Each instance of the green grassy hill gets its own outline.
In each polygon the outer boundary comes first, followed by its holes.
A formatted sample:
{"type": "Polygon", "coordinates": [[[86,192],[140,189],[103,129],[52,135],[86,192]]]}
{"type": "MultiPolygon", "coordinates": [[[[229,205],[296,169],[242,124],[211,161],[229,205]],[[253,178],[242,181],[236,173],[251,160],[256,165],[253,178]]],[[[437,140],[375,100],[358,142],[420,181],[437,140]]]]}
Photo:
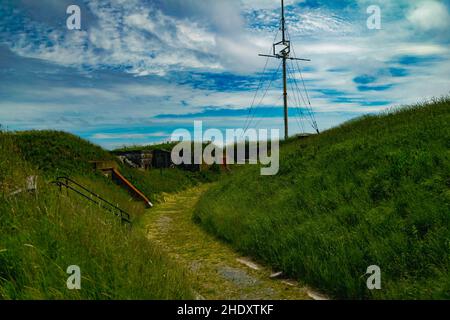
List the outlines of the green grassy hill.
{"type": "MultiPolygon", "coordinates": [[[[192,299],[193,294],[183,268],[170,261],[159,248],[150,243],[140,228],[127,228],[109,213],[73,194],[61,192],[50,183],[55,176],[68,175],[121,207],[135,218],[143,214],[145,209],[142,203],[134,201],[128,193],[100,174],[93,172],[88,161],[113,159],[111,155],[102,149],[76,137],[64,133],[35,131],[20,133],[0,133],[0,299],[192,299]],[[69,276],[66,272],[69,265],[77,265],[81,268],[82,290],[72,292],[66,288],[66,281],[69,276]],[[39,175],[37,193],[23,193],[12,195],[15,190],[25,187],[26,178],[31,175],[39,175]]],[[[147,185],[162,185],[164,176],[147,182],[147,185]]],[[[163,182],[167,189],[172,188],[176,182],[172,174],[173,179],[163,182]]],[[[140,173],[132,173],[137,177],[140,173]]],[[[158,192],[165,188],[159,187],[158,192]]]]}
{"type": "Polygon", "coordinates": [[[276,177],[261,177],[258,166],[247,166],[234,172],[204,195],[196,210],[195,219],[211,232],[225,240],[244,253],[271,264],[274,268],[322,290],[335,297],[344,298],[450,298],[450,100],[446,98],[419,106],[410,107],[380,115],[363,117],[303,141],[293,140],[286,142],[281,148],[280,171],[276,177]],[[366,270],[369,265],[378,265],[382,272],[382,290],[369,291],[366,286],[366,270]]]}
{"type": "Polygon", "coordinates": [[[63,175],[84,174],[92,172],[92,166],[88,161],[103,160],[109,160],[114,159],[112,155],[98,146],[94,145],[89,142],[71,134],[55,131],[27,131],[15,133],[11,137],[15,143],[22,157],[42,172],[54,176],[63,175]]]}
{"type": "MultiPolygon", "coordinates": [[[[87,177],[91,179],[102,175],[93,173],[91,161],[106,161],[115,159],[114,155],[98,146],[69,133],[54,131],[25,131],[7,135],[13,140],[20,155],[48,178],[55,178],[59,176],[79,177],[87,177]]],[[[153,201],[157,202],[160,194],[181,191],[201,183],[215,181],[219,176],[213,172],[186,172],[175,168],[160,170],[142,171],[133,169],[118,163],[120,169],[124,176],[132,182],[153,201]]],[[[149,146],[146,148],[169,148],[169,143],[155,146],[149,146]]]]}

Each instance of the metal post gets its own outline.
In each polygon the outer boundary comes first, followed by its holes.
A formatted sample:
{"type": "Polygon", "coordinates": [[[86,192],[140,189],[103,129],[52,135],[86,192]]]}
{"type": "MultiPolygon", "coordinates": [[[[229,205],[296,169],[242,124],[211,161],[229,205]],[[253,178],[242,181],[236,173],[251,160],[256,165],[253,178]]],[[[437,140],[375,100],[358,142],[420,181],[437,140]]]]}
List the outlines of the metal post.
{"type": "Polygon", "coordinates": [[[285,140],[287,140],[289,136],[288,121],[288,106],[287,87],[287,82],[286,57],[283,57],[283,82],[284,90],[283,88],[284,104],[284,116],[285,136],[285,140]]]}
{"type": "Polygon", "coordinates": [[[291,45],[290,40],[286,39],[286,24],[285,15],[284,0],[281,0],[281,23],[282,41],[278,42],[273,45],[273,55],[269,55],[261,54],[258,56],[280,59],[282,59],[283,69],[283,86],[284,108],[284,118],[285,136],[286,141],[289,137],[289,113],[288,106],[287,83],[287,60],[310,61],[309,59],[305,59],[293,57],[290,56],[290,47],[291,45]],[[283,49],[277,53],[277,46],[283,45],[283,49]]]}
{"type": "MultiPolygon", "coordinates": [[[[284,122],[285,136],[285,140],[287,140],[289,136],[288,121],[288,109],[287,86],[287,64],[286,66],[288,52],[282,52],[283,66],[283,86],[284,108],[284,122]]],[[[281,0],[281,6],[282,10],[281,15],[282,40],[283,45],[286,45],[285,24],[284,4],[284,0],[281,0]]]]}
{"type": "Polygon", "coordinates": [[[284,44],[285,41],[285,23],[284,6],[284,0],[281,0],[282,20],[281,18],[282,30],[282,40],[284,44]]]}

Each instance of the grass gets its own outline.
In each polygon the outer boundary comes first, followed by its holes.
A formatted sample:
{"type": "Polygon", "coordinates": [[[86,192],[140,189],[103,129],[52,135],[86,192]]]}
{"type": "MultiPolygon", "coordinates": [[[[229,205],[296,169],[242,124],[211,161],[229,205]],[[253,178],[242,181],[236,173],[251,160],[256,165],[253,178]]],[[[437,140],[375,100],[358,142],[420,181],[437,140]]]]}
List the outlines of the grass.
{"type": "Polygon", "coordinates": [[[93,173],[87,161],[94,159],[109,159],[110,155],[101,149],[70,135],[53,132],[28,132],[18,134],[0,133],[0,299],[190,299],[194,297],[183,267],[169,260],[158,247],[150,242],[139,228],[128,229],[107,212],[82,200],[75,195],[62,193],[50,183],[53,177],[63,174],[69,174],[77,180],[102,194],[137,218],[144,210],[142,205],[132,200],[128,193],[100,175],[93,173]],[[81,290],[67,290],[66,281],[69,276],[65,271],[69,265],[79,265],[82,275],[81,290]],[[15,196],[9,196],[14,190],[24,187],[28,175],[39,175],[38,193],[22,193],[15,196]]]}
{"type": "Polygon", "coordinates": [[[25,131],[11,134],[5,133],[3,134],[11,136],[23,158],[39,170],[49,176],[55,177],[63,175],[88,174],[92,173],[92,166],[88,161],[103,160],[112,160],[113,156],[110,153],[95,145],[74,135],[62,132],[54,131],[25,131]]]}
{"type": "Polygon", "coordinates": [[[242,264],[237,260],[243,258],[225,243],[219,241],[213,236],[204,231],[202,227],[192,222],[192,214],[199,197],[209,188],[211,184],[204,184],[176,194],[165,195],[166,202],[155,207],[151,215],[147,215],[138,222],[148,230],[149,237],[163,247],[173,259],[185,266],[191,271],[189,274],[196,292],[205,299],[221,300],[228,299],[275,300],[280,299],[287,300],[308,299],[306,289],[300,286],[293,286],[285,283],[280,279],[276,280],[269,277],[271,270],[262,266],[258,266],[257,271],[242,264]]]}
{"type": "Polygon", "coordinates": [[[160,170],[159,169],[146,171],[141,171],[126,167],[122,167],[122,172],[126,178],[130,180],[136,186],[154,202],[158,203],[160,200],[160,195],[163,193],[176,193],[204,183],[215,181],[220,178],[220,173],[211,171],[199,172],[192,172],[186,171],[176,168],[172,168],[160,170]]]}
{"type": "MultiPolygon", "coordinates": [[[[49,179],[53,179],[59,176],[80,177],[87,177],[84,182],[94,179],[99,179],[102,175],[93,171],[91,161],[110,161],[116,159],[113,154],[100,147],[69,133],[54,131],[22,131],[24,132],[4,133],[5,136],[9,136],[14,142],[23,158],[35,167],[49,179]]],[[[216,181],[220,175],[212,170],[206,172],[188,172],[175,168],[158,170],[144,171],[133,169],[118,163],[121,173],[134,184],[154,202],[158,202],[160,193],[179,192],[195,186],[201,183],[216,181]]],[[[130,150],[146,148],[155,148],[170,149],[173,144],[163,144],[145,147],[129,147],[130,150]]]]}
{"type": "MultiPolygon", "coordinates": [[[[291,140],[282,144],[280,173],[273,177],[261,177],[258,166],[240,167],[224,178],[213,172],[194,173],[171,169],[145,172],[121,166],[122,173],[155,202],[162,193],[175,193],[222,177],[202,198],[194,213],[195,221],[239,250],[242,254],[251,255],[301,282],[318,288],[337,298],[378,299],[387,298],[450,299],[450,101],[446,98],[422,105],[410,107],[377,116],[364,117],[305,140],[291,140]],[[382,269],[382,290],[371,291],[366,288],[366,268],[375,264],[382,269]]],[[[115,159],[110,153],[73,135],[50,131],[30,131],[18,133],[0,133],[0,299],[193,299],[192,285],[182,266],[171,260],[154,243],[150,243],[140,227],[127,229],[108,213],[79,199],[76,195],[61,193],[49,183],[57,176],[68,175],[115,203],[138,220],[145,212],[142,204],[134,201],[128,193],[92,169],[89,161],[115,159]],[[70,291],[66,287],[68,265],[80,265],[82,274],[82,291],[70,291]],[[39,175],[38,193],[23,193],[10,197],[11,192],[24,187],[28,175],[39,175]]]]}
{"type": "Polygon", "coordinates": [[[197,207],[194,218],[208,230],[231,244],[240,251],[267,263],[291,276],[318,288],[337,298],[370,299],[450,299],[450,99],[444,98],[424,104],[400,109],[376,116],[366,116],[305,140],[291,140],[282,145],[279,175],[271,177],[260,176],[258,166],[246,166],[223,179],[204,195],[197,207]],[[379,265],[382,272],[382,290],[367,290],[365,270],[371,265],[379,265]]]}

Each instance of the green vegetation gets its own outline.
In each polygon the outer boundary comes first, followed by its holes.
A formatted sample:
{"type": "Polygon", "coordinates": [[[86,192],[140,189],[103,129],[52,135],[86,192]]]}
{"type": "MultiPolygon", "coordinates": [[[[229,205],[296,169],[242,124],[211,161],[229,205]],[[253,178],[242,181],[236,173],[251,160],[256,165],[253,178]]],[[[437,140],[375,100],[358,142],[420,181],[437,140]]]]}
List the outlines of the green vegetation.
{"type": "Polygon", "coordinates": [[[285,300],[308,299],[308,292],[306,288],[286,283],[281,279],[273,279],[269,277],[271,270],[260,265],[252,269],[238,260],[246,260],[229,246],[206,232],[203,228],[192,221],[192,215],[199,197],[209,188],[210,184],[204,184],[179,193],[165,195],[165,202],[155,207],[151,214],[147,215],[139,221],[148,231],[150,239],[165,248],[171,258],[193,271],[188,274],[194,286],[195,292],[205,299],[229,299],[274,300],[281,299],[285,300]]]}
{"type": "Polygon", "coordinates": [[[11,136],[24,159],[46,174],[54,177],[63,175],[84,174],[92,172],[92,166],[88,161],[103,160],[110,160],[114,157],[98,146],[92,144],[76,136],[67,133],[54,131],[26,131],[12,134],[3,134],[11,136]]]}
{"type": "Polygon", "coordinates": [[[261,177],[258,166],[246,166],[223,179],[203,196],[195,212],[195,220],[242,252],[266,262],[292,276],[339,298],[397,298],[450,299],[450,99],[446,98],[422,105],[405,108],[377,116],[367,116],[305,140],[291,140],[282,145],[279,175],[271,177],[261,177]],[[369,291],[366,286],[366,268],[371,265],[379,265],[382,271],[382,290],[369,291]]]}
{"type": "MultiPolygon", "coordinates": [[[[192,280],[198,281],[184,269],[192,256],[210,254],[202,239],[208,239],[211,247],[228,248],[195,229],[183,233],[196,198],[206,187],[195,188],[181,196],[168,196],[164,193],[175,193],[221,177],[202,197],[194,211],[194,220],[210,232],[230,243],[243,254],[250,255],[289,276],[338,298],[419,298],[450,299],[450,125],[450,100],[446,98],[423,105],[406,108],[377,116],[367,116],[307,139],[293,139],[282,144],[279,175],[271,177],[260,176],[259,166],[240,166],[224,177],[213,171],[194,173],[175,169],[143,171],[120,166],[121,172],[155,202],[165,196],[170,201],[153,216],[140,219],[145,211],[143,204],[132,199],[129,193],[93,169],[90,160],[115,160],[112,154],[73,135],[50,131],[33,131],[17,133],[0,133],[0,299],[189,299],[194,297],[192,280]],[[101,195],[131,214],[135,224],[130,230],[112,215],[70,193],[61,192],[50,183],[56,176],[67,175],[101,195]],[[66,268],[71,265],[81,266],[83,290],[71,291],[66,288],[66,268]],[[366,268],[377,264],[382,270],[382,290],[369,291],[366,286],[366,268]],[[173,247],[165,250],[177,257],[173,262],[160,249],[157,238],[148,241],[144,225],[173,247]],[[38,191],[13,194],[17,189],[24,189],[29,175],[39,175],[38,191]],[[169,228],[180,231],[175,238],[160,233],[169,228]],[[194,234],[199,238],[187,239],[194,234]]],[[[211,254],[204,267],[211,267],[211,276],[222,258],[211,254]]],[[[211,277],[199,292],[215,295],[208,291],[215,282],[211,277]]],[[[214,289],[219,297],[222,291],[218,285],[214,289]]]]}
{"type": "Polygon", "coordinates": [[[110,155],[102,149],[73,136],[55,132],[26,132],[17,134],[0,133],[0,299],[192,299],[193,295],[183,268],[169,260],[146,236],[139,228],[127,228],[109,213],[81,199],[76,195],[62,192],[50,184],[52,177],[66,174],[116,203],[135,218],[144,212],[143,205],[132,200],[128,193],[101,175],[93,172],[88,161],[111,159],[110,155]],[[82,277],[82,290],[71,291],[66,288],[67,268],[71,265],[80,265],[82,277]],[[39,175],[38,191],[34,193],[27,192],[11,195],[17,189],[23,188],[28,175],[39,175]]]}
{"type": "MultiPolygon", "coordinates": [[[[101,177],[101,174],[94,172],[91,161],[107,161],[115,159],[114,155],[98,146],[71,134],[55,131],[25,131],[11,134],[7,133],[2,134],[13,140],[23,158],[43,173],[50,179],[60,176],[79,177],[87,177],[84,182],[101,177]]],[[[175,168],[159,170],[143,171],[133,169],[123,165],[119,164],[121,173],[134,184],[153,201],[157,203],[160,193],[178,192],[202,183],[214,181],[218,178],[218,174],[212,171],[204,172],[188,172],[175,168]]],[[[162,144],[145,147],[132,147],[128,150],[152,149],[157,148],[171,151],[173,144],[162,144]]]]}
{"type": "Polygon", "coordinates": [[[153,201],[158,202],[162,193],[174,193],[182,191],[198,185],[204,183],[215,181],[220,177],[219,173],[213,171],[195,172],[184,171],[177,168],[173,168],[160,170],[158,169],[146,171],[141,171],[125,167],[122,167],[121,171],[129,180],[153,201]]]}

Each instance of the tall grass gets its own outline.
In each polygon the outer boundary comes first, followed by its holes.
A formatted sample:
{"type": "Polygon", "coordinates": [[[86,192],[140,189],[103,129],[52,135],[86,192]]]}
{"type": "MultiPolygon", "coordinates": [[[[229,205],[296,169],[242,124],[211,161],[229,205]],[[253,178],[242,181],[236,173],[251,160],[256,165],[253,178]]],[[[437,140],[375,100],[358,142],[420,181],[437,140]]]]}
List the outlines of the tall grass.
{"type": "MultiPolygon", "coordinates": [[[[102,180],[102,175],[98,172],[94,172],[91,161],[110,161],[116,159],[114,155],[98,146],[69,133],[54,131],[23,131],[25,132],[4,133],[5,136],[9,136],[15,143],[17,150],[24,158],[28,162],[38,169],[49,179],[55,178],[59,176],[86,177],[83,181],[87,183],[91,180],[102,180]]],[[[201,183],[215,181],[220,175],[212,171],[208,172],[189,172],[174,168],[146,171],[133,169],[118,163],[120,169],[124,176],[134,184],[154,202],[158,202],[160,193],[178,192],[201,183]]],[[[164,144],[139,148],[155,149],[170,149],[174,144],[164,144]]]]}
{"type": "Polygon", "coordinates": [[[228,178],[222,180],[201,199],[194,218],[211,232],[229,242],[239,250],[269,263],[287,274],[340,298],[389,298],[450,299],[450,100],[446,98],[425,104],[393,111],[377,116],[367,116],[303,141],[292,140],[282,145],[279,175],[272,177],[261,177],[257,166],[250,166],[236,171],[228,178]],[[382,271],[382,290],[367,290],[365,270],[371,265],[378,265],[382,271]]]}
{"type": "MultiPolygon", "coordinates": [[[[70,165],[71,155],[54,155],[59,159],[59,164],[54,164],[55,159],[49,156],[48,160],[42,160],[47,156],[46,152],[32,148],[26,148],[22,145],[18,146],[18,139],[10,134],[0,134],[0,299],[189,299],[193,297],[190,284],[186,279],[184,269],[168,260],[157,247],[153,245],[139,229],[130,229],[125,227],[114,217],[97,207],[86,202],[74,195],[63,193],[49,183],[48,174],[60,168],[78,175],[76,179],[92,188],[108,195],[111,200],[134,215],[142,213],[142,206],[138,207],[127,193],[99,176],[83,175],[84,170],[89,170],[81,163],[70,165]],[[66,272],[69,265],[78,265],[81,269],[81,290],[67,290],[66,281],[69,276],[66,272]],[[38,193],[25,192],[12,197],[11,192],[24,186],[26,177],[31,174],[39,174],[38,193]],[[26,156],[35,160],[28,162],[23,159],[22,152],[37,152],[26,156]]],[[[92,157],[80,150],[79,156],[84,159],[92,157]]],[[[49,150],[64,150],[64,147],[54,145],[49,150]]],[[[44,148],[46,143],[38,144],[39,148],[44,148]]]]}
{"type": "Polygon", "coordinates": [[[35,167],[45,174],[55,176],[79,174],[84,174],[92,172],[92,165],[88,162],[99,160],[112,160],[113,156],[109,153],[100,147],[69,133],[54,131],[26,131],[7,134],[13,139],[22,156],[35,167]]]}

